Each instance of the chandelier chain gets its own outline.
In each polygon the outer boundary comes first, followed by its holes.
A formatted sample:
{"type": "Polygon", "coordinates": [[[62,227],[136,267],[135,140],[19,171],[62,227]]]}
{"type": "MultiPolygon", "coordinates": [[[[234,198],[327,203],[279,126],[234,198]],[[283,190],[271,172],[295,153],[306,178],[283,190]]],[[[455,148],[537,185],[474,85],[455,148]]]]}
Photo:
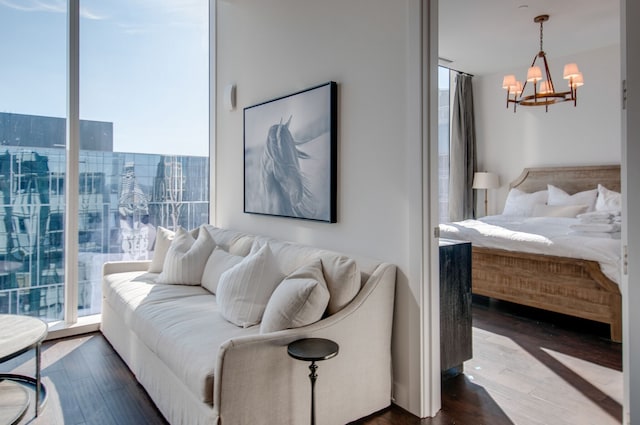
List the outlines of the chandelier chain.
{"type": "Polygon", "coordinates": [[[543,49],[543,21],[540,21],[540,50],[542,53],[543,49]]]}

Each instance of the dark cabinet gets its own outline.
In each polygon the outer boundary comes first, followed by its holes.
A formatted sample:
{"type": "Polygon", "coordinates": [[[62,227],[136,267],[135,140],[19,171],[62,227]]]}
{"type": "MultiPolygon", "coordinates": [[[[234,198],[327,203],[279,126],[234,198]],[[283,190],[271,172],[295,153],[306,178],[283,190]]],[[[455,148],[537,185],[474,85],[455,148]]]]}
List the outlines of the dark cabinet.
{"type": "Polygon", "coordinates": [[[472,358],[472,315],[471,306],[472,302],[471,287],[471,243],[444,239],[440,239],[439,246],[440,296],[440,334],[441,370],[456,373],[461,372],[463,362],[472,358]]]}

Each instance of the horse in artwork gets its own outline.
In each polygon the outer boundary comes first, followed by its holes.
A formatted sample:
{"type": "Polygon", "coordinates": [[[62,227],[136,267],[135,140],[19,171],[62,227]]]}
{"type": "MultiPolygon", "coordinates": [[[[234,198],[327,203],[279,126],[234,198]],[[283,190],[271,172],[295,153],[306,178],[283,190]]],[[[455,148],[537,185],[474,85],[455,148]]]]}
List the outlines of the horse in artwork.
{"type": "Polygon", "coordinates": [[[298,145],[308,142],[296,142],[289,129],[292,117],[285,123],[279,123],[269,128],[265,146],[261,160],[261,171],[260,176],[264,199],[264,209],[266,213],[294,217],[307,217],[312,216],[314,212],[311,192],[307,178],[303,175],[300,165],[300,159],[310,159],[309,155],[299,149],[298,145]]]}

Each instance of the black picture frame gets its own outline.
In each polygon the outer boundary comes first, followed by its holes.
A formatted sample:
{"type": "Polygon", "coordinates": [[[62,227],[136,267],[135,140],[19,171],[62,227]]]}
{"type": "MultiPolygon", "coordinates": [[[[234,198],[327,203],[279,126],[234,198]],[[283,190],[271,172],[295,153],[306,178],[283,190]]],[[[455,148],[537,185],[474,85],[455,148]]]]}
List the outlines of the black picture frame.
{"type": "Polygon", "coordinates": [[[268,215],[335,223],[337,219],[336,197],[337,193],[337,82],[330,81],[304,90],[244,108],[243,115],[244,150],[244,213],[268,215]]]}

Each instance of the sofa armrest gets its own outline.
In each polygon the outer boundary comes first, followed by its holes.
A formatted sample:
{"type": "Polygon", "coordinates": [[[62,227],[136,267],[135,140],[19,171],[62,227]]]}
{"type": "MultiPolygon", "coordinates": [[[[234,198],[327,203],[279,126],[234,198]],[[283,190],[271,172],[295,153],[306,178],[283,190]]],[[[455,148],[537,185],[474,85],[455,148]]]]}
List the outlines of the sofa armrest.
{"type": "Polygon", "coordinates": [[[151,260],[143,260],[141,261],[121,261],[105,262],[103,265],[103,276],[116,273],[128,272],[141,271],[147,271],[151,263],[151,260]]]}
{"type": "Polygon", "coordinates": [[[287,345],[297,339],[314,337],[331,339],[339,344],[339,354],[332,359],[318,363],[318,380],[316,385],[317,413],[318,422],[325,424],[344,424],[386,407],[391,403],[391,336],[396,275],[396,266],[384,263],[376,269],[356,297],[342,311],[306,327],[231,339],[225,342],[219,350],[214,383],[214,408],[218,413],[221,425],[242,424],[298,424],[308,422],[310,413],[310,398],[309,363],[293,359],[287,355],[287,345]]]}

